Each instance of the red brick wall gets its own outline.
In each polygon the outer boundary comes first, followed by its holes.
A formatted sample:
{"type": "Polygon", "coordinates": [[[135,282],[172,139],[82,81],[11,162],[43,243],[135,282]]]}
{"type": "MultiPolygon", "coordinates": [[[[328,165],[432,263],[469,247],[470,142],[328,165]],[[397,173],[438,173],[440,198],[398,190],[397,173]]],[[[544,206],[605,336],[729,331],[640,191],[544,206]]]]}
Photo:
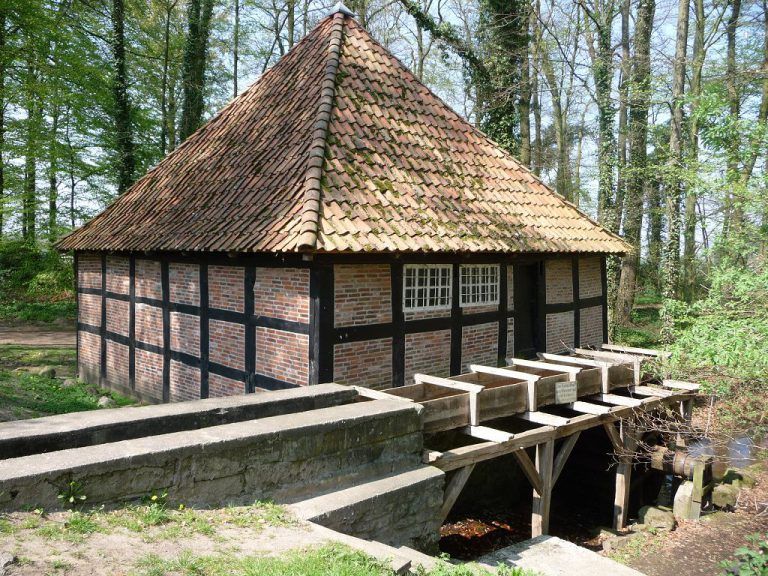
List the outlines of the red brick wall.
{"type": "Polygon", "coordinates": [[[93,384],[99,384],[101,344],[100,336],[84,331],[80,331],[78,337],[78,360],[79,364],[78,369],[79,377],[93,384]]]}
{"type": "Polygon", "coordinates": [[[106,301],[107,317],[107,331],[112,332],[126,336],[129,336],[130,304],[126,301],[108,298],[106,301]]]}
{"type": "Polygon", "coordinates": [[[179,263],[169,263],[168,269],[169,275],[169,298],[171,302],[195,305],[199,305],[199,267],[197,264],[179,263]]]}
{"type": "Polygon", "coordinates": [[[135,292],[137,297],[153,298],[158,300],[162,298],[161,273],[161,266],[159,261],[140,259],[135,259],[135,292]]]}
{"type": "Polygon", "coordinates": [[[216,374],[210,372],[209,377],[209,397],[216,397],[241,394],[245,393],[245,384],[241,382],[216,374]]]}
{"type": "Polygon", "coordinates": [[[97,295],[78,293],[78,318],[79,322],[97,327],[101,327],[101,296],[97,295]]]}
{"type": "Polygon", "coordinates": [[[378,389],[391,387],[392,381],[392,338],[384,338],[375,340],[338,344],[334,346],[334,380],[340,384],[357,385],[378,389]]]}
{"type": "Polygon", "coordinates": [[[256,372],[282,381],[300,385],[309,385],[309,339],[307,335],[288,332],[269,328],[259,327],[256,331],[256,372]]]}
{"type": "Polygon", "coordinates": [[[546,351],[552,353],[557,353],[573,347],[574,343],[574,315],[573,311],[551,314],[547,314],[546,321],[546,351]]]}
{"type": "Polygon", "coordinates": [[[101,273],[102,267],[100,255],[86,254],[78,254],[77,262],[78,282],[78,286],[84,288],[94,288],[101,289],[102,285],[101,273]]]}
{"type": "Polygon", "coordinates": [[[510,312],[514,309],[514,268],[512,264],[507,264],[507,307],[510,312]]]}
{"type": "Polygon", "coordinates": [[[595,306],[588,308],[583,308],[580,312],[580,346],[584,347],[591,346],[597,346],[603,343],[602,306],[595,306]]]}
{"type": "Polygon", "coordinates": [[[208,271],[209,293],[209,307],[240,312],[244,312],[244,301],[243,297],[244,285],[244,269],[241,267],[229,266],[209,266],[208,271]]]}
{"type": "Polygon", "coordinates": [[[391,287],[390,266],[386,264],[380,265],[334,265],[334,320],[335,326],[352,326],[391,322],[392,318],[391,287]]]}
{"type": "Polygon", "coordinates": [[[137,303],[135,307],[135,336],[138,341],[159,346],[163,346],[163,317],[161,308],[141,303],[137,303]]]}
{"type": "Polygon", "coordinates": [[[245,369],[244,360],[244,342],[245,334],[243,325],[219,320],[209,320],[209,357],[210,361],[237,369],[245,369]]]}
{"type": "Polygon", "coordinates": [[[200,344],[199,317],[184,313],[170,312],[170,339],[171,349],[177,351],[200,357],[200,344]]]}
{"type": "Polygon", "coordinates": [[[254,314],[292,321],[309,323],[309,270],[293,268],[257,268],[254,289],[254,314]]]}
{"type": "Polygon", "coordinates": [[[170,368],[170,383],[169,398],[171,402],[178,401],[195,400],[200,398],[200,369],[188,366],[171,359],[170,368]]]}
{"type": "Polygon", "coordinates": [[[514,317],[509,317],[507,321],[507,338],[506,357],[514,357],[514,317]]]}
{"type": "Polygon", "coordinates": [[[130,286],[130,261],[128,257],[116,256],[111,255],[107,257],[107,277],[106,282],[108,291],[123,294],[129,294],[130,286]]]}
{"type": "Polygon", "coordinates": [[[107,340],[106,347],[106,379],[109,384],[119,386],[123,388],[129,388],[130,384],[129,379],[129,350],[128,346],[107,340]]]}
{"type": "Polygon", "coordinates": [[[405,338],[405,354],[404,379],[405,385],[413,384],[413,374],[418,373],[424,373],[437,376],[448,376],[450,372],[450,362],[451,330],[441,330],[441,331],[407,334],[405,338]]]}
{"type": "Polygon", "coordinates": [[[566,259],[546,260],[545,265],[546,293],[546,303],[549,304],[573,302],[573,288],[572,265],[571,258],[566,259]]]}
{"type": "Polygon", "coordinates": [[[135,388],[138,393],[148,398],[158,402],[162,401],[162,373],[163,359],[162,355],[135,348],[135,388]]]}
{"type": "Polygon", "coordinates": [[[579,298],[584,299],[602,295],[601,257],[586,257],[579,260],[579,298]]]}
{"type": "Polygon", "coordinates": [[[496,366],[498,362],[498,336],[499,326],[497,322],[493,322],[472,326],[463,326],[462,331],[462,372],[467,372],[469,364],[480,364],[490,366],[496,366]]]}

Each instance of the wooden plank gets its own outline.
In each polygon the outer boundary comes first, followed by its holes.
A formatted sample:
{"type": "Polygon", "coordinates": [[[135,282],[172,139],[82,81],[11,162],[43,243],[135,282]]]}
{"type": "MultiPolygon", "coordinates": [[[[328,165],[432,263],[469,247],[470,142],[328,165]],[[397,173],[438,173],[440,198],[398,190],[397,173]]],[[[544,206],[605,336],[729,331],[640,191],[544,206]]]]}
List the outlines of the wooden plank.
{"type": "Polygon", "coordinates": [[[537,424],[553,426],[562,426],[569,423],[571,419],[538,411],[528,411],[519,415],[519,417],[526,420],[537,424]]]}
{"type": "Polygon", "coordinates": [[[699,457],[694,464],[693,475],[693,486],[691,498],[691,504],[689,512],[689,519],[694,520],[699,520],[701,513],[702,504],[704,497],[704,485],[703,480],[706,466],[703,460],[699,457]]]}
{"type": "Polygon", "coordinates": [[[447,517],[474,469],[475,464],[471,464],[456,471],[446,487],[443,503],[441,509],[441,520],[444,521],[447,517]]]}
{"type": "Polygon", "coordinates": [[[633,454],[632,453],[636,446],[636,438],[634,429],[623,420],[621,428],[621,433],[616,433],[620,436],[621,450],[620,460],[616,474],[613,526],[615,530],[622,530],[625,526],[628,518],[633,454]]]}
{"type": "Polygon", "coordinates": [[[662,383],[664,387],[669,388],[689,391],[692,392],[698,392],[699,388],[699,385],[691,382],[680,381],[678,380],[664,379],[662,383]]]}
{"type": "Polygon", "coordinates": [[[481,392],[484,388],[484,386],[470,383],[457,381],[446,378],[438,377],[418,373],[414,375],[414,381],[418,384],[430,384],[454,389],[466,392],[481,392]]]}
{"type": "Polygon", "coordinates": [[[469,420],[470,426],[478,426],[480,423],[480,416],[479,409],[478,392],[470,391],[469,394],[469,420]]]}
{"type": "Polygon", "coordinates": [[[533,463],[525,450],[518,450],[513,453],[519,464],[521,469],[535,491],[539,492],[543,491],[541,479],[534,463],[533,463]]]}
{"type": "Polygon", "coordinates": [[[432,464],[438,460],[443,456],[443,452],[438,451],[434,450],[424,450],[422,454],[422,462],[426,464],[432,464]]]}
{"type": "Polygon", "coordinates": [[[643,405],[643,400],[607,393],[609,394],[604,393],[593,396],[597,400],[614,405],[632,407],[639,407],[643,405]]]}
{"type": "Polygon", "coordinates": [[[507,364],[511,367],[520,366],[540,369],[558,372],[567,372],[569,375],[574,376],[580,372],[582,368],[555,363],[538,361],[513,358],[506,358],[507,364]]]}
{"type": "Polygon", "coordinates": [[[351,386],[357,391],[360,396],[374,400],[397,400],[412,403],[415,402],[410,398],[399,396],[382,391],[372,389],[359,386],[351,386]]]}
{"type": "Polygon", "coordinates": [[[555,485],[568,459],[580,436],[581,432],[577,432],[566,438],[556,456],[554,462],[552,476],[552,484],[555,485]]]}
{"type": "Polygon", "coordinates": [[[536,466],[541,482],[541,490],[534,489],[533,493],[532,514],[531,525],[532,523],[532,538],[548,533],[551,498],[553,483],[552,479],[553,467],[554,439],[547,442],[536,446],[536,466]]]}
{"type": "Polygon", "coordinates": [[[641,367],[643,359],[642,357],[635,355],[624,354],[602,351],[598,351],[580,348],[576,348],[575,351],[580,354],[597,358],[603,358],[615,361],[616,364],[626,364],[631,363],[633,366],[633,381],[635,385],[640,385],[641,379],[641,367]]]}
{"type": "Polygon", "coordinates": [[[487,441],[496,442],[506,442],[512,439],[516,434],[484,426],[471,425],[464,429],[464,433],[475,438],[487,441]]]}
{"type": "Polygon", "coordinates": [[[472,364],[469,367],[470,371],[510,378],[516,378],[522,380],[535,382],[540,379],[540,376],[533,374],[513,370],[505,368],[491,367],[482,365],[472,364]]]}
{"type": "Polygon", "coordinates": [[[645,386],[632,386],[627,389],[632,393],[641,396],[654,396],[664,398],[671,396],[675,394],[675,392],[661,388],[657,387],[645,386]]]}
{"type": "Polygon", "coordinates": [[[583,401],[578,401],[566,405],[569,409],[587,414],[600,415],[610,413],[611,408],[606,406],[591,403],[583,401]]]}
{"type": "Polygon", "coordinates": [[[671,352],[657,350],[644,348],[623,346],[605,343],[600,347],[604,350],[620,353],[638,354],[640,355],[661,358],[667,358],[671,357],[671,352]]]}
{"type": "Polygon", "coordinates": [[[600,415],[583,414],[571,418],[567,425],[556,427],[556,438],[562,438],[567,437],[573,434],[599,425],[607,418],[610,422],[616,419],[612,414],[600,415]]]}

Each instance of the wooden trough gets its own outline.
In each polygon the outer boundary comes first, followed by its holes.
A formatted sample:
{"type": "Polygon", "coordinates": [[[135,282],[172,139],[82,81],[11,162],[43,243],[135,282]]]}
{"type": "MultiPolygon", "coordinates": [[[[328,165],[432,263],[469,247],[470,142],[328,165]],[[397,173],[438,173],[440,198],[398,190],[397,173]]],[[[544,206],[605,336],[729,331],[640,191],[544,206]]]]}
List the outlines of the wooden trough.
{"type": "Polygon", "coordinates": [[[640,412],[657,410],[666,405],[679,403],[682,418],[690,418],[692,400],[698,388],[697,384],[665,380],[662,386],[641,385],[642,363],[650,358],[664,357],[667,353],[652,350],[604,345],[601,350],[577,349],[569,356],[540,353],[538,360],[507,359],[507,367],[470,365],[470,372],[448,378],[416,373],[413,385],[375,392],[376,396],[393,397],[421,404],[424,408],[424,431],[432,434],[456,429],[473,439],[473,443],[442,451],[426,450],[423,461],[451,473],[445,492],[443,517],[447,516],[477,462],[509,454],[514,455],[533,489],[532,536],[547,533],[551,492],[581,432],[600,425],[604,428],[618,457],[614,511],[614,527],[621,528],[626,524],[633,451],[638,440],[634,423],[640,412]],[[523,432],[515,432],[489,427],[481,423],[508,417],[518,418],[528,423],[523,432]],[[536,459],[532,460],[526,448],[535,448],[536,459]],[[546,409],[560,406],[567,409],[555,413],[546,409]],[[561,439],[559,451],[555,455],[555,441],[561,439]]]}

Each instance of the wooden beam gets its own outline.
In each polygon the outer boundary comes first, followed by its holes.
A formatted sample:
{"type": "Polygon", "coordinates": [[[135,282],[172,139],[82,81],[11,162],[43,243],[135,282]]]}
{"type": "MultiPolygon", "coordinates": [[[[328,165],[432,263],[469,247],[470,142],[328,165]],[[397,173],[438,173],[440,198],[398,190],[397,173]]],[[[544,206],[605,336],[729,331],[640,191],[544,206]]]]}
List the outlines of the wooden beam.
{"type": "Polygon", "coordinates": [[[611,407],[591,403],[583,401],[578,401],[566,405],[566,407],[572,410],[586,414],[599,415],[610,413],[611,407]]]}
{"type": "Polygon", "coordinates": [[[568,365],[537,361],[512,358],[506,358],[507,363],[509,367],[520,366],[541,369],[556,372],[567,372],[572,377],[581,372],[582,368],[568,365]]]}
{"type": "Polygon", "coordinates": [[[575,364],[590,367],[604,367],[612,365],[614,364],[612,362],[600,361],[598,360],[573,356],[566,356],[548,353],[540,353],[542,352],[536,354],[539,358],[557,363],[564,363],[575,364]]]}
{"type": "Polygon", "coordinates": [[[522,380],[535,382],[540,379],[540,376],[524,372],[521,372],[506,368],[491,367],[482,365],[472,364],[468,366],[472,372],[489,374],[504,377],[521,379],[522,380]]]}
{"type": "Polygon", "coordinates": [[[590,350],[581,348],[576,348],[575,351],[580,354],[598,358],[605,358],[610,360],[614,360],[616,364],[627,363],[632,363],[633,367],[633,379],[635,385],[640,385],[641,381],[641,367],[643,359],[642,357],[635,355],[623,354],[611,352],[590,350]]]}
{"type": "Polygon", "coordinates": [[[694,383],[676,380],[666,379],[662,381],[663,387],[688,391],[693,392],[698,392],[699,388],[699,385],[694,383]]]}
{"type": "Polygon", "coordinates": [[[454,470],[472,464],[509,454],[517,450],[529,447],[554,438],[556,428],[548,426],[544,426],[515,434],[509,441],[500,443],[490,441],[464,446],[441,452],[430,451],[425,454],[428,463],[437,467],[444,471],[454,470]]]}
{"type": "Polygon", "coordinates": [[[548,533],[551,498],[553,483],[553,467],[554,439],[536,446],[536,468],[541,481],[541,490],[534,489],[533,493],[532,516],[531,522],[532,528],[532,538],[548,533]]]}
{"type": "Polygon", "coordinates": [[[639,407],[643,405],[643,400],[607,393],[609,394],[604,393],[593,396],[595,399],[606,403],[620,406],[635,407],[639,407]]]}
{"type": "Polygon", "coordinates": [[[363,387],[361,386],[352,386],[358,393],[362,397],[374,400],[397,400],[405,402],[414,403],[413,399],[395,395],[386,392],[363,387]]]}
{"type": "Polygon", "coordinates": [[[657,350],[644,348],[623,346],[608,343],[604,343],[601,347],[603,350],[620,353],[638,354],[640,355],[661,358],[668,358],[672,356],[671,352],[657,350]]]}
{"type": "Polygon", "coordinates": [[[628,388],[629,392],[641,396],[645,396],[649,397],[654,396],[664,398],[671,396],[675,394],[675,392],[658,387],[644,386],[633,386],[628,388]]]}
{"type": "Polygon", "coordinates": [[[604,423],[604,428],[608,435],[609,439],[610,439],[614,449],[614,451],[620,454],[624,448],[624,444],[620,434],[616,429],[612,421],[609,423],[604,423]]]}
{"type": "Polygon", "coordinates": [[[518,450],[513,453],[519,464],[521,469],[535,491],[540,492],[543,490],[541,478],[534,463],[533,463],[525,450],[518,450]]]}
{"type": "Polygon", "coordinates": [[[515,434],[508,432],[484,426],[468,426],[463,429],[464,433],[475,438],[487,441],[496,442],[506,442],[514,438],[515,434]]]}
{"type": "Polygon", "coordinates": [[[418,373],[414,375],[414,381],[418,384],[430,384],[444,387],[466,392],[473,392],[480,393],[484,388],[484,386],[471,383],[457,381],[446,378],[438,377],[418,373]]]}
{"type": "Polygon", "coordinates": [[[526,420],[537,424],[553,426],[561,426],[569,423],[570,419],[555,415],[549,414],[545,412],[535,411],[528,411],[519,415],[519,417],[526,420]]]}
{"type": "Polygon", "coordinates": [[[568,459],[580,436],[581,432],[577,432],[566,438],[556,456],[554,462],[552,476],[552,484],[555,485],[568,459]]]}
{"type": "Polygon", "coordinates": [[[636,446],[637,441],[636,437],[636,433],[632,426],[626,421],[622,421],[621,424],[620,440],[622,447],[616,474],[613,526],[615,530],[621,530],[625,527],[628,517],[633,455],[632,453],[636,446]]]}
{"type": "Polygon", "coordinates": [[[450,512],[475,467],[475,464],[470,464],[456,471],[446,487],[444,495],[444,500],[441,509],[441,521],[445,520],[450,512]]]}

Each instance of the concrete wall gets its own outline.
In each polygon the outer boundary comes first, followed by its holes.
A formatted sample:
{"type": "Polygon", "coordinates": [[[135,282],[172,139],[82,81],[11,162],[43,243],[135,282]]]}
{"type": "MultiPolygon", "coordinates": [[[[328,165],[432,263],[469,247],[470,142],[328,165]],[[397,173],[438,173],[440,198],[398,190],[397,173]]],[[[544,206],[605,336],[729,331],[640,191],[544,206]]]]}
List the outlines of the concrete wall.
{"type": "Polygon", "coordinates": [[[0,510],[18,510],[27,506],[55,509],[61,506],[58,495],[66,490],[70,481],[75,481],[91,505],[111,505],[167,490],[171,501],[194,505],[217,505],[232,502],[252,502],[257,499],[273,499],[279,502],[292,502],[327,491],[348,487],[421,466],[422,440],[420,407],[407,403],[386,400],[355,403],[205,428],[0,460],[0,510]]]}

